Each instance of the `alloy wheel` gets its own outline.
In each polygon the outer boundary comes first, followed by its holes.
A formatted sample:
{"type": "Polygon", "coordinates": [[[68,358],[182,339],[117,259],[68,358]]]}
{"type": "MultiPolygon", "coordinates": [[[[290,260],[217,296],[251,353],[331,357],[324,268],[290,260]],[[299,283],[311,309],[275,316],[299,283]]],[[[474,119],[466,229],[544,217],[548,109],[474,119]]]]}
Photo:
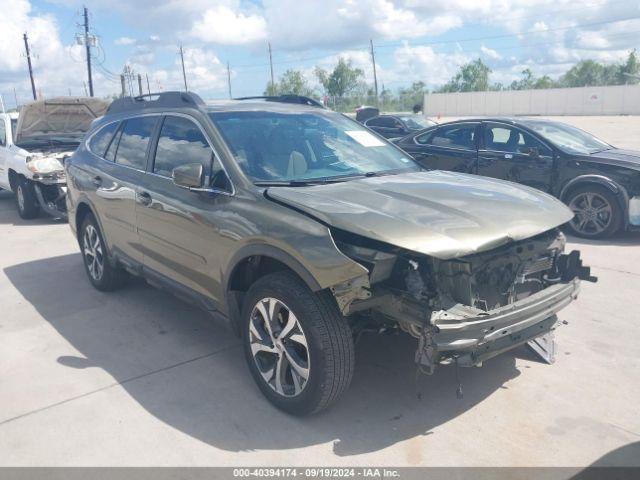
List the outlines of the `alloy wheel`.
{"type": "Polygon", "coordinates": [[[598,235],[607,229],[612,221],[613,213],[613,208],[607,199],[595,192],[586,192],[576,195],[570,202],[569,207],[575,215],[571,222],[572,227],[577,231],[585,235],[592,236],[598,235]]]}
{"type": "Polygon", "coordinates": [[[253,308],[249,323],[249,337],[251,353],[256,366],[265,382],[277,393],[286,397],[295,397],[303,391],[309,378],[310,366],[309,348],[305,334],[294,312],[278,299],[268,297],[261,299],[253,308]]]}
{"type": "Polygon", "coordinates": [[[104,271],[104,257],[101,242],[97,231],[94,226],[90,224],[86,226],[83,237],[83,251],[86,265],[93,280],[98,281],[101,279],[104,271]]]}

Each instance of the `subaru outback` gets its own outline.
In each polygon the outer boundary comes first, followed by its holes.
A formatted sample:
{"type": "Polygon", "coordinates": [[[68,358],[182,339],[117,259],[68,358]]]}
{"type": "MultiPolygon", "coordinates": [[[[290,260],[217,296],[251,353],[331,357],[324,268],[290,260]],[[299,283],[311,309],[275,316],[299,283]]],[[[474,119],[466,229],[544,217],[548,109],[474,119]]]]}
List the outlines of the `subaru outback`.
{"type": "Polygon", "coordinates": [[[500,180],[423,169],[401,150],[354,121],[303,97],[257,98],[205,103],[193,93],[168,92],[113,101],[105,116],[95,121],[78,150],[66,163],[69,220],[80,247],[89,281],[99,290],[111,291],[125,284],[127,276],[136,275],[202,307],[224,321],[241,338],[248,367],[260,390],[278,408],[296,415],[312,414],[330,405],[348,388],[354,369],[354,341],[363,331],[403,331],[417,338],[416,364],[429,374],[440,364],[475,366],[500,353],[549,334],[557,325],[557,312],[578,296],[580,280],[594,280],[577,251],[564,254],[565,240],[558,227],[572,219],[572,211],[546,193],[500,180]]]}

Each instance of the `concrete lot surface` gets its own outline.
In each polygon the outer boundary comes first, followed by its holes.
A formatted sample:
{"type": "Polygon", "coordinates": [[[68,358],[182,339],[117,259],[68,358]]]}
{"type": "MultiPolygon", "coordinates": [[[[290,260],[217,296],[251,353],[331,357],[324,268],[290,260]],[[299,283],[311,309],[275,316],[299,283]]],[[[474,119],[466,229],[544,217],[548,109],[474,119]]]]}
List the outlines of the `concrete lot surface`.
{"type": "MultiPolygon", "coordinates": [[[[580,298],[560,314],[569,323],[557,331],[559,350],[553,367],[539,362],[525,346],[486,362],[483,368],[461,370],[465,398],[456,400],[453,368],[443,367],[432,377],[416,377],[413,359],[415,340],[402,336],[364,336],[357,348],[357,365],[353,384],[341,402],[323,414],[305,419],[290,418],[271,407],[262,397],[248,374],[238,340],[204,313],[139,281],[124,290],[106,294],[94,290],[86,279],[77,246],[66,224],[52,220],[21,221],[15,211],[11,195],[0,195],[0,465],[136,466],[141,465],[295,465],[584,466],[594,464],[640,465],[640,234],[625,234],[603,243],[572,240],[568,248],[578,248],[601,281],[595,284],[584,283],[580,298]]],[[[614,129],[600,136],[623,146],[614,129]]]]}

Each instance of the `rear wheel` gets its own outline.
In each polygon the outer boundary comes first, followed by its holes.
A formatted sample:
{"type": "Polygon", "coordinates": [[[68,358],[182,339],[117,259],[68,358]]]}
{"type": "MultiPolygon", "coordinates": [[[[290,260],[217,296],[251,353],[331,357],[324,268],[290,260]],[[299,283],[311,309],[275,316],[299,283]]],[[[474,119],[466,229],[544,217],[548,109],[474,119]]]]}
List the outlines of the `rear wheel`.
{"type": "Polygon", "coordinates": [[[571,192],[567,200],[567,204],[574,214],[574,218],[568,224],[570,231],[579,237],[597,239],[610,237],[618,231],[622,223],[622,212],[616,198],[608,189],[595,185],[590,185],[578,188],[571,192]]]}
{"type": "Polygon", "coordinates": [[[83,258],[85,269],[90,281],[95,288],[102,291],[112,291],[124,285],[127,279],[127,273],[113,264],[113,262],[109,259],[103,238],[96,220],[92,214],[88,214],[83,221],[80,230],[80,246],[83,258]]]}
{"type": "Polygon", "coordinates": [[[35,219],[39,214],[40,210],[33,184],[29,181],[21,177],[17,182],[15,190],[15,196],[16,206],[20,217],[24,219],[35,219]]]}
{"type": "Polygon", "coordinates": [[[305,415],[318,412],[337,400],[350,384],[354,366],[354,349],[351,331],[332,299],[325,292],[317,293],[311,292],[306,285],[293,275],[285,272],[266,275],[254,284],[246,295],[243,308],[243,336],[245,356],[252,375],[265,397],[279,409],[294,415],[305,415]]]}

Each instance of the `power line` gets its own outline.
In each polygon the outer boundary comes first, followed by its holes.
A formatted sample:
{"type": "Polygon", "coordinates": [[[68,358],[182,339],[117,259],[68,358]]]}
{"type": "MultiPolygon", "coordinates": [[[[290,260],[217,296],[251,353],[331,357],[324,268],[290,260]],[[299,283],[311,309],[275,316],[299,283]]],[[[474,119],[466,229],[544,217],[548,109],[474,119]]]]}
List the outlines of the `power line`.
{"type": "MultiPolygon", "coordinates": [[[[542,30],[537,30],[533,29],[528,31],[505,34],[469,38],[446,40],[442,40],[423,42],[412,42],[411,46],[438,45],[455,44],[460,43],[516,37],[533,34],[575,29],[625,21],[640,19],[640,17],[628,17],[619,19],[595,22],[562,27],[549,28],[542,30]]],[[[271,57],[271,48],[270,51],[270,64],[260,63],[238,65],[234,66],[234,70],[243,69],[256,69],[268,66],[290,64],[323,59],[335,54],[344,53],[344,50],[336,50],[328,51],[324,54],[305,57],[289,60],[273,61],[271,57]]],[[[388,48],[405,46],[403,42],[393,42],[391,43],[381,43],[373,46],[376,48],[388,48]]],[[[355,46],[351,49],[356,51],[368,49],[370,45],[355,46]]]]}
{"type": "MultiPolygon", "coordinates": [[[[631,17],[627,18],[582,24],[564,27],[549,28],[540,30],[533,29],[528,31],[509,34],[504,34],[480,37],[453,40],[449,40],[422,42],[415,42],[411,45],[418,46],[450,44],[497,39],[519,37],[526,35],[574,29],[579,28],[602,25],[612,23],[640,19],[640,17],[631,17]]],[[[402,43],[394,42],[396,43],[379,44],[375,47],[379,48],[388,48],[405,45],[402,43]]]]}

